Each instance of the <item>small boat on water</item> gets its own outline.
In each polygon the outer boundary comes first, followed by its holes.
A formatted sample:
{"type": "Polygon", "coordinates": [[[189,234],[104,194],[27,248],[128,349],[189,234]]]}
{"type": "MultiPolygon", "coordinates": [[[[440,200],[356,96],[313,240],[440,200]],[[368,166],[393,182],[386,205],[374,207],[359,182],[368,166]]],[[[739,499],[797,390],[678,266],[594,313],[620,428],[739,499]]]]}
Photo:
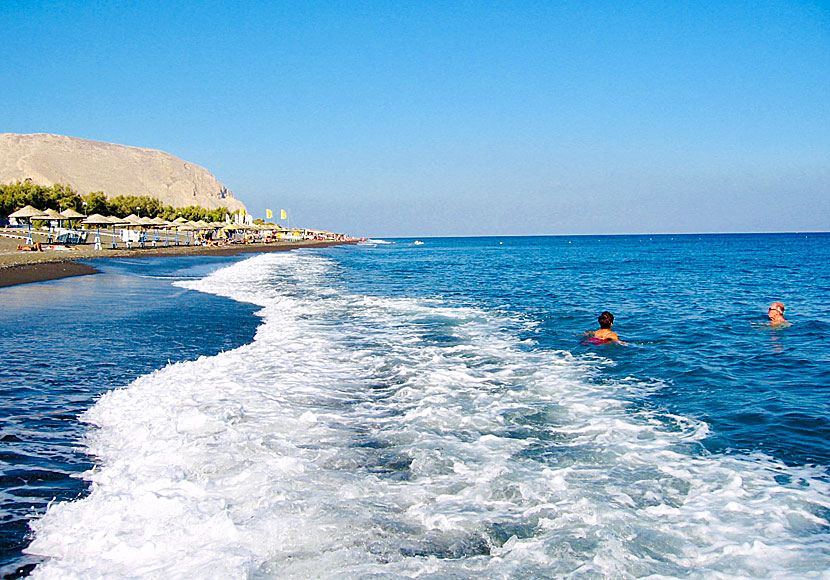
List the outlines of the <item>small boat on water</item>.
{"type": "Polygon", "coordinates": [[[393,241],[389,241],[381,239],[375,239],[369,238],[367,239],[363,239],[356,245],[365,246],[390,245],[395,243],[393,241]]]}
{"type": "Polygon", "coordinates": [[[413,245],[423,245],[424,243],[424,242],[419,240],[415,240],[413,243],[413,245]]]}

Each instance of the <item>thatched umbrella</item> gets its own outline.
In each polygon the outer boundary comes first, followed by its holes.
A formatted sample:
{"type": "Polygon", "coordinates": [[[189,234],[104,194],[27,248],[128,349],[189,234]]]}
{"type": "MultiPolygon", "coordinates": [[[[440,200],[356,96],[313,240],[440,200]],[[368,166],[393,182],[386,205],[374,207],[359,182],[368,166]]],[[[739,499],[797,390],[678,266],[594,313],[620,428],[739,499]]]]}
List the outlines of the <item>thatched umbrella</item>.
{"type": "Polygon", "coordinates": [[[27,205],[22,208],[8,215],[8,217],[18,219],[27,219],[28,223],[28,236],[26,242],[27,245],[32,245],[31,226],[31,217],[43,214],[42,210],[37,209],[30,205],[27,205]]]}
{"type": "MultiPolygon", "coordinates": [[[[145,225],[144,219],[137,215],[133,213],[122,219],[124,226],[128,229],[134,227],[141,227],[145,225]]],[[[128,235],[127,243],[127,247],[130,248],[132,247],[132,240],[128,235]]],[[[142,249],[144,246],[144,241],[141,235],[139,239],[142,249]]]]}
{"type": "MultiPolygon", "coordinates": [[[[148,224],[152,226],[156,231],[154,239],[154,244],[159,241],[159,230],[169,228],[170,223],[162,218],[158,216],[152,218],[148,218],[148,224]]],[[[165,235],[165,246],[169,246],[167,235],[165,235]]]]}
{"type": "MultiPolygon", "coordinates": [[[[200,228],[196,226],[195,222],[189,221],[184,222],[186,223],[182,223],[178,226],[178,230],[186,232],[191,232],[198,231],[200,228]]],[[[186,237],[186,245],[190,246],[192,236],[188,235],[186,237]]]]}
{"type": "Polygon", "coordinates": [[[68,208],[61,212],[61,216],[69,223],[68,229],[73,230],[72,224],[72,220],[77,220],[82,219],[86,217],[85,215],[78,212],[72,208],[68,208]]]}
{"type": "Polygon", "coordinates": [[[182,226],[187,223],[186,219],[180,215],[180,216],[175,219],[171,222],[175,228],[174,232],[175,238],[175,245],[179,246],[178,232],[182,231],[182,226]]]}
{"type": "Polygon", "coordinates": [[[112,247],[113,249],[117,248],[116,226],[128,226],[130,222],[129,222],[124,218],[120,218],[112,216],[108,216],[109,224],[113,227],[112,242],[112,247]]]}
{"type": "Polygon", "coordinates": [[[112,224],[109,218],[97,213],[89,216],[81,222],[83,224],[96,226],[95,249],[98,250],[102,249],[100,238],[100,228],[102,225],[107,226],[112,224]]]}
{"type": "Polygon", "coordinates": [[[71,208],[67,208],[67,209],[61,212],[61,214],[65,219],[69,220],[85,218],[85,215],[71,208]]]}
{"type": "Polygon", "coordinates": [[[48,221],[49,223],[48,243],[53,243],[52,222],[55,221],[61,222],[65,220],[64,216],[60,213],[53,209],[49,208],[40,213],[39,215],[31,216],[30,219],[48,221]]]}
{"type": "Polygon", "coordinates": [[[27,205],[22,208],[17,210],[9,215],[8,217],[17,218],[29,218],[42,214],[42,210],[37,209],[30,205],[27,205]]]}

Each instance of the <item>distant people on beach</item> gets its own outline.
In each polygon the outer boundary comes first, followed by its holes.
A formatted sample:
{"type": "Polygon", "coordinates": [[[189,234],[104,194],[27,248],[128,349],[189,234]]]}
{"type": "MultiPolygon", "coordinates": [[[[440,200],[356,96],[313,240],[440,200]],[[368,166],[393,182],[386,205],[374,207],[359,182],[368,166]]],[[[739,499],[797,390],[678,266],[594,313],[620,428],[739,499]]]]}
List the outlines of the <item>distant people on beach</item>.
{"type": "Polygon", "coordinates": [[[789,325],[790,323],[785,319],[784,314],[785,307],[783,303],[776,301],[768,308],[768,314],[770,321],[770,325],[772,326],[789,325]]]}

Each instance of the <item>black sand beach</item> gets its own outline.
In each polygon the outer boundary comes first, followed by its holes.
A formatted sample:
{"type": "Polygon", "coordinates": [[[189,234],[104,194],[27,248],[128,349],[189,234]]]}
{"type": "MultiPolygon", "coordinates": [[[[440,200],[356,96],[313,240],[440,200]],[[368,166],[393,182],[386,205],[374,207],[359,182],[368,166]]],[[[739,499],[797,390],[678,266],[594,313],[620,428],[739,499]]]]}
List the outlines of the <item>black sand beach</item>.
{"type": "Polygon", "coordinates": [[[293,250],[298,248],[319,247],[356,243],[356,240],[340,241],[322,241],[312,240],[292,242],[280,242],[245,244],[222,246],[173,246],[138,249],[124,249],[126,248],[96,250],[89,244],[77,246],[71,249],[45,249],[39,252],[33,251],[22,251],[17,248],[25,243],[25,237],[20,237],[19,232],[14,234],[4,233],[0,237],[0,287],[44,281],[74,276],[93,274],[99,272],[94,267],[76,261],[81,260],[120,257],[135,257],[201,255],[229,256],[244,253],[256,253],[293,250]]]}

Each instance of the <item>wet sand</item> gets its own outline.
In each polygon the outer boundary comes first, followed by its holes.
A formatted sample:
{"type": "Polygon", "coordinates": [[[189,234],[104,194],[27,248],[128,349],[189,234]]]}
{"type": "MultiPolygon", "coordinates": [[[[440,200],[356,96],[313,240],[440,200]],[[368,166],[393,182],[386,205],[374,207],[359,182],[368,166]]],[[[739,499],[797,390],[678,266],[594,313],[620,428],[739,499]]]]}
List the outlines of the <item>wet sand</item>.
{"type": "MultiPolygon", "coordinates": [[[[201,255],[236,255],[242,253],[254,253],[284,251],[305,247],[325,247],[357,242],[352,240],[343,242],[319,241],[281,242],[224,246],[164,246],[162,242],[155,247],[126,249],[122,245],[115,249],[107,248],[100,250],[95,250],[92,244],[77,245],[71,249],[45,249],[39,252],[18,250],[18,246],[25,246],[26,233],[19,230],[0,230],[0,287],[50,280],[74,276],[93,274],[99,272],[94,267],[75,261],[80,260],[119,257],[135,257],[201,255]]],[[[33,232],[33,239],[45,246],[46,236],[40,233],[33,232]]]]}

